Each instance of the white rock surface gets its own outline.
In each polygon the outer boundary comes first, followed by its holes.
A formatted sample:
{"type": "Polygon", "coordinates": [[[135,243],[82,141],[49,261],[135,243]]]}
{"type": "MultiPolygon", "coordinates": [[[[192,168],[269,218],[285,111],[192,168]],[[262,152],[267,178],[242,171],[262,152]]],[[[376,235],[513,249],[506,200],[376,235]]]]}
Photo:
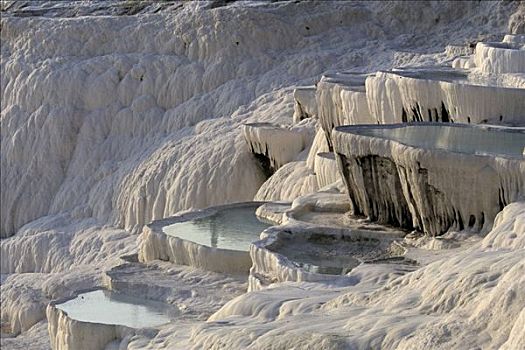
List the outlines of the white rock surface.
{"type": "Polygon", "coordinates": [[[317,89],[316,100],[318,107],[319,120],[329,142],[331,130],[335,127],[342,125],[353,124],[367,124],[376,123],[376,118],[371,115],[368,108],[367,99],[365,91],[365,81],[368,75],[359,73],[337,73],[333,74],[324,75],[317,84],[317,89]]]}
{"type": "MultiPolygon", "coordinates": [[[[298,155],[297,160],[282,167],[260,188],[265,178],[243,141],[241,125],[256,122],[290,124],[294,106],[293,87],[311,85],[329,71],[375,71],[395,66],[443,63],[448,58],[441,52],[452,36],[456,42],[474,42],[496,33],[518,33],[522,30],[523,6],[513,2],[480,2],[407,4],[402,2],[238,2],[231,4],[220,1],[169,3],[157,2],[99,1],[2,1],[1,36],[1,211],[0,236],[13,236],[0,242],[2,281],[2,333],[5,324],[22,333],[15,337],[1,334],[2,349],[50,349],[44,310],[50,300],[69,296],[76,290],[104,285],[106,272],[121,263],[119,256],[137,253],[136,236],[144,224],[189,209],[260,197],[293,199],[316,190],[315,155],[326,150],[323,142],[298,155]]],[[[321,303],[347,291],[313,284],[283,285],[245,296],[254,303],[233,302],[248,316],[240,321],[219,321],[191,329],[245,287],[223,288],[219,277],[181,267],[173,282],[184,286],[177,300],[190,306],[199,303],[195,317],[164,328],[156,335],[137,335],[122,342],[112,342],[107,349],[210,348],[220,346],[237,348],[376,347],[393,348],[410,331],[416,336],[405,340],[406,348],[480,346],[513,348],[522,342],[523,313],[516,319],[514,310],[524,307],[518,295],[509,299],[508,309],[487,306],[471,323],[462,323],[471,305],[485,305],[489,288],[501,279],[487,275],[488,286],[479,282],[479,270],[488,271],[488,266],[506,276],[511,292],[523,272],[510,269],[522,262],[521,250],[509,250],[503,258],[499,249],[492,257],[473,257],[464,253],[451,260],[417,274],[422,283],[401,281],[403,286],[380,292],[368,302],[379,304],[370,308],[357,305],[323,310],[322,315],[315,314],[321,303]],[[443,304],[460,310],[448,319],[430,314],[428,300],[439,300],[435,293],[422,299],[421,313],[414,316],[418,291],[431,286],[435,290],[439,286],[462,280],[448,289],[443,304]],[[486,310],[495,310],[500,328],[485,328],[486,310]],[[388,310],[379,301],[392,300],[388,310]],[[264,322],[251,316],[257,313],[264,317],[264,322]],[[441,277],[445,270],[457,273],[441,277]]],[[[360,293],[393,281],[401,274],[384,267],[355,271],[360,282],[349,291],[349,300],[361,302],[360,293]]],[[[524,87],[521,77],[503,75],[507,85],[524,87]]],[[[506,213],[501,225],[512,225],[512,216],[522,215],[516,210],[506,213]]],[[[508,226],[508,242],[512,241],[512,229],[508,226]]]]}
{"type": "Polygon", "coordinates": [[[27,274],[11,274],[1,287],[2,301],[1,319],[2,323],[2,334],[5,331],[12,336],[16,336],[22,332],[28,331],[36,324],[45,318],[45,311],[47,303],[54,299],[66,297],[73,294],[75,290],[91,288],[101,283],[102,277],[98,268],[91,266],[78,266],[71,269],[68,274],[60,274],[56,273],[52,274],[37,273],[27,274]]]}
{"type": "MultiPolygon", "coordinates": [[[[393,239],[401,239],[406,232],[386,228],[349,217],[347,213],[351,208],[346,196],[334,187],[298,198],[291,205],[285,206],[281,204],[268,203],[257,209],[264,217],[277,218],[279,214],[281,226],[272,227],[261,233],[261,240],[253,243],[250,249],[250,253],[253,265],[250,271],[248,290],[252,291],[263,289],[274,283],[293,281],[323,282],[332,285],[346,285],[355,283],[355,279],[344,275],[328,275],[304,269],[280,251],[283,246],[287,252],[291,248],[307,255],[313,247],[310,242],[310,237],[314,243],[318,239],[325,242],[317,236],[324,235],[326,241],[330,241],[332,237],[340,240],[347,236],[347,241],[341,241],[341,245],[348,244],[348,240],[357,242],[366,239],[380,239],[385,241],[379,245],[382,251],[388,250],[402,256],[405,252],[404,248],[388,249],[393,239]]],[[[411,269],[399,268],[406,272],[411,269]]],[[[315,249],[322,249],[321,245],[315,249]]]]}
{"type": "Polygon", "coordinates": [[[317,157],[317,153],[329,152],[329,148],[325,134],[322,128],[319,126],[316,133],[315,137],[310,148],[306,162],[308,167],[315,170],[315,164],[317,157]]]}
{"type": "Polygon", "coordinates": [[[453,230],[469,229],[475,232],[483,232],[490,228],[496,215],[505,205],[518,200],[525,194],[525,162],[520,153],[508,154],[502,152],[489,153],[492,146],[500,147],[504,138],[516,137],[517,142],[525,142],[524,130],[512,130],[506,133],[503,128],[484,128],[476,127],[417,123],[409,126],[395,125],[380,127],[341,127],[334,130],[332,134],[340,172],[344,178],[353,207],[354,214],[367,216],[372,220],[412,229],[416,229],[434,236],[453,230]],[[366,133],[366,129],[387,130],[392,135],[399,132],[407,140],[411,131],[419,135],[418,140],[401,142],[390,135],[374,137],[366,133]]]}
{"type": "Polygon", "coordinates": [[[193,242],[170,236],[156,230],[152,230],[149,226],[145,226],[143,233],[141,235],[141,248],[139,257],[140,261],[147,262],[158,260],[169,261],[175,264],[186,265],[210,271],[238,274],[247,273],[250,268],[252,263],[248,253],[239,251],[220,249],[200,245],[193,242]]]}
{"type": "MultiPolygon", "coordinates": [[[[292,248],[308,253],[315,246],[310,243],[319,240],[325,244],[317,247],[321,255],[327,241],[333,240],[335,245],[346,246],[345,248],[358,245],[373,239],[381,242],[377,247],[377,251],[368,253],[368,261],[381,256],[386,257],[392,240],[396,236],[390,236],[390,232],[381,232],[363,231],[339,228],[318,226],[311,227],[299,224],[289,224],[269,229],[263,233],[264,239],[253,243],[250,250],[253,265],[250,271],[249,285],[248,290],[253,291],[262,289],[272,284],[290,281],[301,282],[315,282],[341,286],[354,284],[358,281],[349,273],[340,275],[328,274],[300,267],[294,259],[284,254],[282,250],[287,251],[292,248]]],[[[407,272],[412,269],[398,265],[397,270],[407,272]]],[[[355,254],[367,255],[358,248],[353,247],[355,254]]],[[[401,249],[390,256],[401,256],[405,250],[401,249]]],[[[335,254],[336,252],[332,250],[327,254],[335,254]]]]}
{"type": "Polygon", "coordinates": [[[289,163],[282,167],[260,187],[253,200],[262,201],[276,201],[280,200],[285,201],[290,201],[300,196],[314,192],[318,189],[317,184],[317,179],[313,169],[307,166],[306,161],[299,161],[289,163]]]}
{"type": "MultiPolygon", "coordinates": [[[[230,119],[237,108],[272,90],[319,73],[324,67],[323,52],[290,56],[285,60],[274,60],[267,51],[293,47],[310,53],[310,39],[298,42],[295,28],[303,21],[320,22],[316,30],[334,38],[318,38],[317,43],[336,41],[345,33],[342,28],[332,31],[328,19],[337,10],[325,5],[302,14],[296,9],[296,22],[287,22],[291,13],[284,8],[275,8],[269,12],[258,6],[199,10],[190,5],[171,15],[56,19],[32,17],[2,19],[2,148],[2,186],[13,190],[2,192],[2,236],[11,235],[24,224],[45,214],[72,211],[83,217],[93,216],[138,232],[143,224],[181,210],[251,199],[264,179],[239,136],[239,123],[249,121],[251,112],[240,110],[230,119]],[[279,32],[283,34],[277,42],[273,38],[279,32]],[[207,122],[200,121],[220,117],[226,118],[207,122]],[[275,29],[271,33],[265,30],[268,25],[275,29]],[[232,22],[230,13],[238,19],[232,22]]],[[[266,105],[265,111],[256,115],[258,119],[272,121],[283,115],[290,117],[291,104],[278,104],[273,108],[266,105]]],[[[352,16],[360,8],[344,6],[338,14],[352,16]]],[[[260,100],[256,106],[280,97],[276,91],[260,100]]],[[[336,65],[348,61],[343,57],[336,65]]]]}
{"type": "Polygon", "coordinates": [[[233,295],[240,295],[246,291],[246,276],[221,274],[181,265],[176,265],[169,262],[156,261],[146,264],[135,262],[119,265],[105,272],[104,281],[106,288],[127,295],[170,304],[179,310],[179,320],[186,320],[191,319],[204,320],[222,305],[231,299],[233,295]]]}
{"type": "Polygon", "coordinates": [[[339,180],[340,180],[340,176],[338,172],[337,164],[333,153],[317,153],[316,160],[314,170],[316,175],[317,183],[318,188],[322,188],[334,183],[339,180]]]}
{"type": "Polygon", "coordinates": [[[517,38],[514,35],[511,39],[507,36],[502,43],[478,43],[475,50],[474,61],[477,67],[484,73],[521,73],[525,72],[525,48],[522,48],[525,44],[520,42],[516,43],[517,38]],[[510,44],[508,40],[512,40],[510,44]]]}
{"type": "Polygon", "coordinates": [[[312,134],[308,128],[288,128],[266,123],[252,123],[243,125],[242,129],[244,137],[252,153],[265,159],[263,166],[267,172],[272,173],[279,168],[295,159],[311,142],[312,134]]]}
{"type": "MultiPolygon", "coordinates": [[[[402,25],[384,14],[390,11],[406,19],[422,17],[400,5],[382,4],[299,4],[287,3],[278,5],[228,6],[208,10],[198,4],[189,4],[170,14],[163,13],[145,16],[99,16],[71,18],[36,17],[2,17],[2,158],[2,188],[12,189],[2,192],[2,236],[12,235],[25,223],[48,214],[72,212],[81,217],[92,217],[138,232],[143,224],[175,213],[179,210],[250,199],[264,180],[239,138],[239,121],[246,122],[252,115],[262,121],[271,121],[290,114],[291,105],[276,103],[253,114],[246,108],[237,110],[239,106],[248,104],[266,93],[255,105],[260,106],[282,97],[274,90],[321,74],[329,66],[334,68],[361,65],[380,67],[388,64],[388,53],[369,62],[362,57],[379,46],[370,39],[385,40],[391,45],[405,44],[402,25]],[[285,53],[276,60],[271,52],[280,51],[285,53]],[[287,50],[298,50],[294,55],[286,54],[287,50]],[[211,118],[219,118],[215,121],[201,122],[211,118]],[[351,49],[355,54],[345,55],[351,49]]],[[[451,17],[442,17],[443,28],[453,31],[463,15],[482,22],[479,8],[465,4],[451,17]]],[[[434,30],[438,34],[431,43],[421,36],[410,44],[434,45],[449,38],[447,33],[417,20],[421,28],[434,30]]],[[[483,11],[506,14],[515,10],[515,5],[482,4],[483,11]]],[[[438,6],[426,15],[450,14],[450,8],[438,6]]],[[[497,27],[507,24],[503,20],[484,25],[497,27]]]]}
{"type": "Polygon", "coordinates": [[[501,41],[504,43],[521,44],[525,44],[525,34],[509,34],[505,35],[503,40],[501,41]]]}
{"type": "Polygon", "coordinates": [[[430,69],[411,72],[409,70],[394,72],[381,72],[367,79],[366,84],[367,98],[372,115],[376,115],[381,123],[396,123],[408,121],[451,121],[461,123],[485,123],[498,124],[503,123],[518,126],[525,125],[521,111],[525,108],[524,102],[525,89],[500,86],[491,86],[469,83],[466,74],[445,69],[430,69]]]}
{"type": "Polygon", "coordinates": [[[454,58],[458,56],[464,56],[472,54],[474,52],[474,48],[473,48],[468,45],[447,45],[445,48],[445,54],[449,57],[454,58]]]}
{"type": "Polygon", "coordinates": [[[293,121],[297,123],[304,119],[309,118],[316,117],[317,115],[316,90],[316,86],[302,86],[294,89],[294,110],[293,121]]]}
{"type": "Polygon", "coordinates": [[[523,272],[525,260],[522,245],[516,250],[510,250],[502,247],[484,248],[488,241],[493,241],[495,237],[523,236],[525,232],[516,223],[525,217],[525,202],[508,205],[496,220],[496,224],[490,234],[481,242],[469,248],[438,255],[436,261],[414,272],[402,276],[382,266],[378,269],[373,266],[363,270],[356,269],[353,274],[359,281],[354,286],[343,288],[331,288],[305,283],[275,285],[270,288],[246,294],[228,303],[192,336],[193,341],[201,346],[208,347],[219,339],[225,346],[257,349],[269,346],[323,347],[328,349],[353,348],[362,349],[378,347],[385,348],[410,349],[424,347],[459,349],[478,346],[511,349],[523,341],[523,310],[525,303],[521,289],[524,283],[523,272]]]}
{"type": "Polygon", "coordinates": [[[142,262],[151,262],[156,260],[169,261],[175,264],[182,265],[186,265],[210,271],[234,274],[247,274],[252,264],[248,251],[235,250],[200,244],[195,242],[168,234],[163,231],[164,227],[178,222],[182,222],[207,215],[207,212],[212,213],[215,211],[226,210],[232,208],[244,207],[247,203],[238,203],[228,205],[213,207],[199,211],[155,221],[149,224],[144,226],[143,231],[139,238],[140,244],[138,259],[142,262]]]}
{"type": "MultiPolygon", "coordinates": [[[[67,313],[59,309],[52,303],[47,306],[46,312],[48,321],[48,327],[51,344],[52,349],[61,350],[81,349],[90,350],[95,350],[104,349],[108,344],[117,339],[129,338],[134,334],[134,330],[128,327],[98,323],[84,322],[70,318],[67,313]]],[[[59,302],[67,300],[59,300],[59,302]]]]}

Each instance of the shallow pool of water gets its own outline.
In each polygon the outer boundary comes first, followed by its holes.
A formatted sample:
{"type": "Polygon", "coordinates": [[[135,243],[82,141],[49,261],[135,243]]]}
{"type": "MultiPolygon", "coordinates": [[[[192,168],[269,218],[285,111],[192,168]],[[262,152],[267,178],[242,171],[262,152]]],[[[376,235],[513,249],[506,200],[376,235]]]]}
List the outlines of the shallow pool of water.
{"type": "Polygon", "coordinates": [[[438,125],[412,125],[403,127],[366,127],[353,129],[349,128],[349,132],[368,136],[372,136],[396,141],[410,146],[431,149],[440,149],[454,152],[476,154],[506,155],[516,157],[522,157],[525,145],[525,132],[520,132],[481,128],[477,127],[469,127],[438,125]]]}
{"type": "Polygon", "coordinates": [[[313,255],[305,255],[303,256],[297,256],[288,257],[293,259],[294,264],[308,272],[333,275],[344,275],[350,272],[354,268],[358,266],[361,262],[357,259],[351,256],[337,256],[330,258],[313,255]]]}
{"type": "Polygon", "coordinates": [[[167,315],[173,312],[172,307],[162,303],[150,301],[105,290],[96,290],[80,294],[75,298],[56,305],[57,308],[67,313],[70,318],[85,322],[127,326],[133,328],[138,328],[155,327],[170,322],[171,318],[167,315]]]}
{"type": "Polygon", "coordinates": [[[347,238],[339,238],[327,236],[317,235],[305,241],[297,241],[293,239],[283,239],[273,247],[269,245],[268,249],[284,256],[293,264],[309,272],[315,273],[335,275],[342,275],[346,274],[363,262],[379,258],[389,256],[385,246],[381,245],[379,241],[374,239],[363,241],[354,241],[347,238]]]}
{"type": "Polygon", "coordinates": [[[169,235],[177,237],[203,245],[224,249],[244,251],[248,251],[251,242],[258,240],[261,232],[271,225],[261,221],[255,216],[255,211],[262,204],[256,203],[238,207],[222,209],[211,215],[205,217],[183,222],[177,223],[163,227],[163,232],[169,235]]]}

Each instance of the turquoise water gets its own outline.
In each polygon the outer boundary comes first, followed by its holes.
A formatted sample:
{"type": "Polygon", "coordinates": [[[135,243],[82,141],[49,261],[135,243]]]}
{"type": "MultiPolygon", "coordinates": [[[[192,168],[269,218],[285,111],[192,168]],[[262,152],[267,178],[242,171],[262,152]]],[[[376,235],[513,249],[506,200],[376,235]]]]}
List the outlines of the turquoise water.
{"type": "Polygon", "coordinates": [[[96,290],[89,292],[80,294],[74,299],[56,305],[57,308],[66,312],[70,318],[85,322],[127,326],[133,328],[155,327],[170,322],[170,318],[166,312],[172,308],[165,304],[132,297],[105,290],[96,290]]]}
{"type": "Polygon", "coordinates": [[[258,219],[255,214],[256,209],[262,204],[259,203],[255,204],[249,204],[242,207],[223,209],[212,215],[189,221],[177,223],[163,227],[163,232],[169,235],[177,237],[203,245],[224,249],[243,251],[248,251],[251,242],[258,240],[261,232],[271,225],[263,222],[258,219]]]}
{"type": "Polygon", "coordinates": [[[479,154],[502,155],[517,157],[522,157],[525,145],[525,133],[474,127],[458,127],[442,125],[422,125],[420,126],[412,126],[389,128],[382,127],[366,128],[357,128],[347,131],[358,134],[377,137],[396,141],[410,146],[431,149],[440,149],[460,153],[479,154]]]}

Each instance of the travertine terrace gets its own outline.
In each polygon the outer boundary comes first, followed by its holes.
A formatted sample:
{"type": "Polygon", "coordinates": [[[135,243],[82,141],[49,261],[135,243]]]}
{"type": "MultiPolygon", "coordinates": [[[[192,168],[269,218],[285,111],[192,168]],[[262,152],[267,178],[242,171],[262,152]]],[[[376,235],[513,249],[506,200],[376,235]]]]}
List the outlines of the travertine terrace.
{"type": "Polygon", "coordinates": [[[524,349],[525,340],[525,78],[525,5],[518,1],[257,1],[101,0],[72,1],[0,0],[0,84],[1,89],[0,226],[1,349],[400,349],[524,349]],[[135,308],[151,306],[163,322],[127,324],[111,317],[133,318],[135,308]],[[237,235],[224,224],[255,220],[254,212],[266,225],[237,235]],[[214,215],[245,206],[250,201],[250,213],[213,220],[214,215]],[[190,223],[212,232],[205,243],[189,229],[190,223]],[[124,307],[111,315],[111,300],[91,298],[101,293],[124,307]],[[241,245],[242,249],[220,244],[221,237],[241,245]],[[166,227],[185,222],[171,234],[166,227]]]}

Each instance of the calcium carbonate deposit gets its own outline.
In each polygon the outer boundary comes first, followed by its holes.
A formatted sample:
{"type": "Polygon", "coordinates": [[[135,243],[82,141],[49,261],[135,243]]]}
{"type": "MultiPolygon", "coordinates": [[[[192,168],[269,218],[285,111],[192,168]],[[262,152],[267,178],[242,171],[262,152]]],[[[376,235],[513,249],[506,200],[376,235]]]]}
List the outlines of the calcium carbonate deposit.
{"type": "Polygon", "coordinates": [[[1,349],[417,349],[525,349],[525,5],[518,1],[400,1],[204,0],[96,0],[74,1],[0,0],[0,85],[1,89],[0,226],[1,349]],[[172,237],[162,230],[177,220],[244,206],[249,201],[251,208],[205,222],[209,243],[201,244],[188,227],[172,237]],[[254,213],[268,224],[259,225],[254,213]]]}

